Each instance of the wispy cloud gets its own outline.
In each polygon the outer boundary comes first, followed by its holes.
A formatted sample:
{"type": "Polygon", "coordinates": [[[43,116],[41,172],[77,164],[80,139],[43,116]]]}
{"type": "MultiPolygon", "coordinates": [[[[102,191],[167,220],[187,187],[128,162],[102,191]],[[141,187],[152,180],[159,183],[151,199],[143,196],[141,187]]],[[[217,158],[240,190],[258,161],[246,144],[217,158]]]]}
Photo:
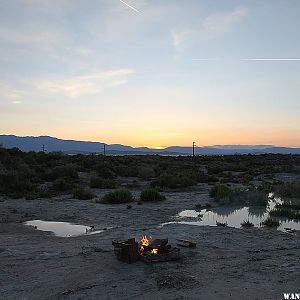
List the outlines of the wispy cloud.
{"type": "Polygon", "coordinates": [[[16,104],[20,104],[24,102],[24,97],[28,94],[24,91],[13,87],[7,83],[3,82],[1,82],[0,85],[0,101],[8,103],[16,104]]]}
{"type": "Polygon", "coordinates": [[[106,89],[122,85],[127,83],[128,76],[133,74],[136,72],[131,69],[119,69],[115,70],[110,70],[98,73],[82,74],[84,75],[58,78],[43,79],[31,80],[31,84],[34,85],[35,89],[40,90],[44,93],[53,93],[60,94],[66,97],[72,98],[76,98],[82,96],[94,95],[99,93],[106,89]]]}
{"type": "Polygon", "coordinates": [[[247,15],[248,11],[245,7],[240,7],[233,10],[234,11],[219,12],[213,13],[207,16],[202,23],[202,27],[204,34],[208,37],[213,38],[223,34],[233,29],[234,26],[243,19],[243,17],[247,15]]]}
{"type": "Polygon", "coordinates": [[[184,31],[180,32],[172,31],[172,40],[174,48],[178,51],[180,51],[181,50],[184,43],[187,37],[189,36],[190,32],[188,31],[184,31]]]}
{"type": "Polygon", "coordinates": [[[19,104],[22,104],[23,102],[24,101],[16,100],[11,103],[17,105],[19,104]]]}
{"type": "Polygon", "coordinates": [[[44,30],[36,28],[37,29],[23,28],[18,28],[6,27],[2,26],[1,28],[0,26],[0,40],[12,43],[19,44],[23,44],[38,45],[43,46],[55,43],[59,40],[59,35],[57,32],[44,30]]]}
{"type": "Polygon", "coordinates": [[[205,40],[217,38],[233,30],[236,25],[247,15],[248,11],[245,7],[238,7],[231,11],[225,11],[212,13],[207,16],[200,22],[198,27],[190,28],[183,30],[174,30],[171,32],[173,47],[178,51],[182,50],[186,42],[194,42],[190,40],[198,41],[199,40],[205,40]]]}

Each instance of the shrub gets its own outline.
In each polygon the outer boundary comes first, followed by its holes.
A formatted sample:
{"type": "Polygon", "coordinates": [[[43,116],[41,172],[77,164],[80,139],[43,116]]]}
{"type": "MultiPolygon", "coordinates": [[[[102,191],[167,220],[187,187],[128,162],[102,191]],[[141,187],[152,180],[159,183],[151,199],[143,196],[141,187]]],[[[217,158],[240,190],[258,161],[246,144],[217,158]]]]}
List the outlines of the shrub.
{"type": "Polygon", "coordinates": [[[254,227],[254,224],[248,220],[244,221],[241,223],[241,226],[245,228],[249,228],[254,227]]]}
{"type": "Polygon", "coordinates": [[[120,189],[109,193],[102,197],[102,199],[96,201],[98,202],[108,204],[118,204],[132,202],[134,199],[131,193],[131,192],[126,189],[120,189]]]}
{"type": "Polygon", "coordinates": [[[151,167],[145,166],[141,166],[140,168],[139,166],[138,173],[138,177],[139,177],[145,180],[150,180],[151,178],[155,177],[155,172],[153,168],[151,167]]]}
{"type": "Polygon", "coordinates": [[[300,182],[295,182],[291,183],[285,183],[281,185],[278,186],[277,191],[278,189],[278,194],[283,197],[294,198],[299,198],[300,196],[300,182]]]}
{"type": "Polygon", "coordinates": [[[209,196],[215,199],[217,202],[221,200],[222,199],[228,198],[231,194],[231,189],[228,187],[224,185],[216,185],[210,189],[209,196]]]}
{"type": "Polygon", "coordinates": [[[161,201],[166,199],[166,197],[162,195],[154,188],[148,188],[150,189],[143,190],[140,196],[140,200],[142,201],[149,202],[153,201],[153,202],[157,201],[161,201]]]}
{"type": "Polygon", "coordinates": [[[108,188],[115,188],[116,184],[112,179],[108,179],[99,177],[91,177],[90,182],[90,187],[93,188],[105,189],[108,188]]]}
{"type": "Polygon", "coordinates": [[[300,204],[294,203],[287,203],[285,202],[281,204],[277,204],[276,203],[275,208],[287,208],[291,209],[300,210],[300,204]]]}
{"type": "Polygon", "coordinates": [[[270,217],[269,217],[264,221],[263,220],[262,225],[270,227],[278,227],[280,225],[279,221],[274,219],[270,217]]]}
{"type": "Polygon", "coordinates": [[[64,178],[59,178],[55,180],[54,180],[52,184],[51,189],[55,191],[62,192],[67,190],[70,189],[70,185],[68,184],[64,178]]]}
{"type": "Polygon", "coordinates": [[[214,198],[216,202],[231,203],[246,204],[250,206],[266,206],[268,202],[265,192],[254,190],[243,190],[237,189],[231,190],[228,186],[222,185],[218,185],[211,188],[209,195],[214,198]]]}
{"type": "Polygon", "coordinates": [[[179,188],[192,186],[197,184],[196,181],[189,177],[185,175],[175,175],[167,174],[167,173],[160,176],[155,180],[151,182],[151,187],[155,187],[170,188],[179,188]]]}
{"type": "Polygon", "coordinates": [[[216,226],[223,227],[227,227],[228,226],[227,222],[222,223],[224,222],[220,222],[216,221],[216,226]]]}
{"type": "Polygon", "coordinates": [[[106,179],[114,179],[116,176],[114,172],[112,170],[105,166],[106,167],[97,167],[97,171],[99,176],[106,179]]]}
{"type": "Polygon", "coordinates": [[[14,171],[2,171],[0,174],[0,192],[2,192],[6,194],[11,193],[17,193],[21,195],[25,192],[32,191],[34,188],[34,184],[30,181],[28,177],[22,174],[20,174],[14,171]]]}
{"type": "Polygon", "coordinates": [[[78,188],[73,191],[73,196],[75,199],[84,200],[89,200],[93,198],[94,198],[94,194],[90,191],[83,188],[78,188]]]}
{"type": "Polygon", "coordinates": [[[53,194],[49,191],[32,191],[34,192],[30,192],[26,194],[25,199],[28,200],[32,200],[40,198],[52,198],[53,196],[53,194]]]}
{"type": "Polygon", "coordinates": [[[279,208],[275,208],[274,210],[270,211],[270,216],[276,217],[280,217],[285,218],[299,220],[300,218],[300,212],[293,210],[289,208],[283,207],[279,208]]]}
{"type": "Polygon", "coordinates": [[[63,177],[67,177],[71,178],[76,179],[78,178],[78,174],[76,168],[73,164],[65,164],[67,165],[56,166],[49,171],[48,172],[46,176],[46,178],[50,180],[54,180],[63,177]]]}

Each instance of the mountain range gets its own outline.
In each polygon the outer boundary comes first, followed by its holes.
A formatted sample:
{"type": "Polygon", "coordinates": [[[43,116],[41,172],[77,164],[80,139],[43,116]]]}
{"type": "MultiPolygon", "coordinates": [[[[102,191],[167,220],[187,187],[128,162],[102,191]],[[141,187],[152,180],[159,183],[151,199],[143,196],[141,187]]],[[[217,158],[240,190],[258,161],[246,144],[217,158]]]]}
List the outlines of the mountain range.
{"type": "MultiPolygon", "coordinates": [[[[0,135],[0,145],[5,148],[11,148],[16,147],[23,151],[42,151],[43,144],[47,152],[61,151],[67,154],[77,154],[100,153],[104,153],[104,143],[72,140],[65,140],[48,136],[37,136],[39,137],[30,136],[0,135]]],[[[300,148],[281,147],[270,145],[218,145],[214,146],[195,147],[195,155],[221,155],[244,154],[262,154],[266,153],[281,154],[300,154],[300,148]]],[[[115,155],[144,155],[148,154],[157,155],[192,155],[192,147],[176,146],[172,146],[162,149],[156,149],[145,147],[134,147],[118,144],[105,144],[106,154],[115,155]]]]}

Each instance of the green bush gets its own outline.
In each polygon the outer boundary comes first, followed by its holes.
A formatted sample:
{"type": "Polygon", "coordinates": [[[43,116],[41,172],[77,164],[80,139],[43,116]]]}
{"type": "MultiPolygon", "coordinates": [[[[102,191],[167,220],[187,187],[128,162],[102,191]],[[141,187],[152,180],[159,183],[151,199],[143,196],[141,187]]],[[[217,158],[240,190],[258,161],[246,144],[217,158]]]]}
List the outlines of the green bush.
{"type": "Polygon", "coordinates": [[[276,203],[275,208],[287,208],[291,209],[300,210],[300,202],[299,204],[297,203],[285,202],[281,204],[277,204],[276,203]]]}
{"type": "Polygon", "coordinates": [[[209,195],[214,198],[216,202],[220,202],[230,204],[242,204],[252,206],[266,206],[268,202],[268,199],[265,193],[265,192],[252,189],[249,190],[231,189],[227,186],[223,185],[218,185],[211,188],[209,195]]]}
{"type": "Polygon", "coordinates": [[[93,188],[106,189],[115,188],[116,186],[116,184],[114,180],[110,179],[108,179],[100,177],[91,177],[90,182],[90,187],[93,188]]]}
{"type": "Polygon", "coordinates": [[[15,171],[5,171],[7,170],[0,172],[0,192],[5,193],[3,194],[16,193],[22,194],[26,192],[31,191],[34,189],[34,184],[32,183],[28,177],[15,171]]]}
{"type": "Polygon", "coordinates": [[[241,223],[241,226],[245,228],[249,228],[254,227],[254,224],[248,220],[244,221],[241,223]]]}
{"type": "Polygon", "coordinates": [[[191,178],[187,176],[183,175],[178,175],[164,174],[159,177],[151,182],[151,187],[156,187],[169,188],[173,189],[174,188],[182,188],[192,186],[197,184],[197,182],[191,178]]]}
{"type": "Polygon", "coordinates": [[[96,201],[100,203],[111,204],[118,204],[132,202],[134,199],[131,193],[131,192],[126,189],[120,189],[109,193],[102,197],[102,199],[98,200],[96,201]]]}
{"type": "Polygon", "coordinates": [[[230,188],[224,185],[216,185],[210,189],[209,196],[215,199],[215,201],[219,202],[222,199],[229,198],[232,192],[230,188]]]}
{"type": "Polygon", "coordinates": [[[94,198],[94,194],[90,191],[83,188],[78,188],[73,191],[73,196],[75,199],[84,200],[89,200],[93,198],[94,198]]]}
{"type": "Polygon", "coordinates": [[[264,221],[263,220],[262,225],[269,227],[278,227],[280,225],[279,221],[274,219],[270,217],[269,217],[264,221]]]}
{"type": "Polygon", "coordinates": [[[49,191],[32,191],[34,192],[30,192],[26,194],[25,199],[28,200],[32,200],[40,198],[51,198],[55,195],[49,191]]]}
{"type": "Polygon", "coordinates": [[[300,196],[300,182],[294,182],[292,183],[285,183],[281,185],[278,186],[277,189],[278,194],[283,197],[294,198],[299,198],[300,196]]]}
{"type": "Polygon", "coordinates": [[[112,170],[105,166],[106,167],[101,167],[100,165],[97,169],[98,175],[103,178],[108,179],[113,179],[117,176],[116,175],[112,170]]]}
{"type": "Polygon", "coordinates": [[[67,182],[64,178],[59,178],[55,180],[52,183],[51,189],[58,192],[63,192],[68,190],[69,188],[70,190],[70,184],[68,183],[67,182]]]}
{"type": "Polygon", "coordinates": [[[300,212],[286,207],[284,207],[278,208],[278,207],[273,210],[269,212],[270,216],[277,217],[287,218],[289,219],[300,220],[300,212]]]}
{"type": "Polygon", "coordinates": [[[139,166],[138,173],[138,177],[139,177],[145,180],[149,180],[153,178],[154,176],[155,178],[155,172],[153,168],[151,167],[145,166],[141,166],[140,168],[139,166]]]}
{"type": "Polygon", "coordinates": [[[140,200],[146,202],[152,202],[161,201],[166,199],[166,197],[162,195],[154,188],[149,188],[147,189],[142,191],[141,195],[140,196],[140,200]]]}
{"type": "Polygon", "coordinates": [[[67,165],[62,165],[56,166],[49,170],[46,176],[46,178],[50,180],[54,180],[63,177],[67,177],[71,178],[76,179],[78,178],[78,174],[76,168],[73,164],[65,164],[67,165]]]}

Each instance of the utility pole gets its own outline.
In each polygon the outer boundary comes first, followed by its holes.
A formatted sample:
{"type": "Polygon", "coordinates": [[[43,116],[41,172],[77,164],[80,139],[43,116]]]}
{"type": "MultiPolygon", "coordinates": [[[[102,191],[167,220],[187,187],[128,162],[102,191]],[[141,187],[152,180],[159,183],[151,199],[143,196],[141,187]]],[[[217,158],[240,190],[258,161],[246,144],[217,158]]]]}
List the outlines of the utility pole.
{"type": "Polygon", "coordinates": [[[195,156],[195,145],[196,147],[195,142],[193,142],[193,149],[192,147],[193,152],[192,154],[194,158],[195,156]]]}
{"type": "Polygon", "coordinates": [[[44,143],[42,146],[42,152],[45,153],[46,151],[44,143]]]}
{"type": "Polygon", "coordinates": [[[103,154],[105,157],[106,153],[106,144],[104,142],[103,147],[103,154]]]}

